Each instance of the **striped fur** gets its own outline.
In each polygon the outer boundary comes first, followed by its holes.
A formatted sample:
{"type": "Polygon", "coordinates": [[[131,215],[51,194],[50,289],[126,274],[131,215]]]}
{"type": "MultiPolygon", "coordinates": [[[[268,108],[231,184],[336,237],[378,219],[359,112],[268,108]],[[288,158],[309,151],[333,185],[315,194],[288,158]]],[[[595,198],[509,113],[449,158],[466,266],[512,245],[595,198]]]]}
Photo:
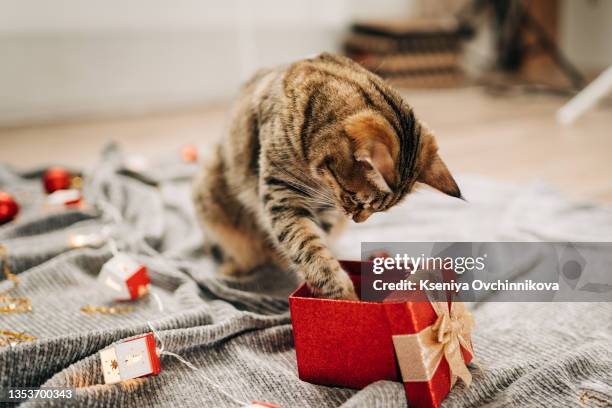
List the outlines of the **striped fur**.
{"type": "Polygon", "coordinates": [[[318,295],[333,298],[355,299],[356,295],[351,282],[328,247],[328,240],[337,233],[348,218],[360,223],[375,212],[384,211],[396,204],[421,181],[453,196],[460,197],[459,189],[439,157],[433,136],[415,117],[413,112],[384,81],[347,58],[324,53],[318,57],[297,62],[289,66],[261,71],[244,86],[232,112],[230,129],[213,158],[205,164],[194,185],[195,208],[211,250],[223,262],[222,271],[231,274],[247,273],[260,266],[272,264],[284,268],[297,268],[318,295]]]}

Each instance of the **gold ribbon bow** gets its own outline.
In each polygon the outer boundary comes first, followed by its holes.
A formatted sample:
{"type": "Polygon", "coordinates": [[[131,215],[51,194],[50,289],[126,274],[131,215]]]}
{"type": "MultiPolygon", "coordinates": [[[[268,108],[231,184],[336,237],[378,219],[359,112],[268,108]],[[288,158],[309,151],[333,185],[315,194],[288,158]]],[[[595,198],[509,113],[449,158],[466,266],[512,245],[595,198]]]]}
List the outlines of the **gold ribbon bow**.
{"type": "Polygon", "coordinates": [[[474,325],[473,317],[462,302],[452,302],[450,311],[447,302],[430,302],[438,317],[434,324],[417,333],[409,334],[393,335],[393,341],[403,381],[408,382],[422,382],[429,381],[435,373],[444,356],[450,366],[451,380],[451,388],[455,384],[457,377],[461,378],[468,387],[471,383],[472,377],[466,365],[461,352],[461,346],[473,354],[470,339],[470,334],[474,325]]]}

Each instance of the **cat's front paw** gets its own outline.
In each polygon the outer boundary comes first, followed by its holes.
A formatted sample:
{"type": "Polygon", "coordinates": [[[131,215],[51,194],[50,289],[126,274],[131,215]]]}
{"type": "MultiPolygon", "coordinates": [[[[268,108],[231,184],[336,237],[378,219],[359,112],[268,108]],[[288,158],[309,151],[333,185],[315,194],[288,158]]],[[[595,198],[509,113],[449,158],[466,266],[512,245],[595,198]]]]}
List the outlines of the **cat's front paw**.
{"type": "Polygon", "coordinates": [[[352,281],[346,273],[340,272],[336,278],[327,285],[315,291],[316,296],[322,298],[341,300],[352,300],[357,301],[359,298],[356,292],[352,281]]]}

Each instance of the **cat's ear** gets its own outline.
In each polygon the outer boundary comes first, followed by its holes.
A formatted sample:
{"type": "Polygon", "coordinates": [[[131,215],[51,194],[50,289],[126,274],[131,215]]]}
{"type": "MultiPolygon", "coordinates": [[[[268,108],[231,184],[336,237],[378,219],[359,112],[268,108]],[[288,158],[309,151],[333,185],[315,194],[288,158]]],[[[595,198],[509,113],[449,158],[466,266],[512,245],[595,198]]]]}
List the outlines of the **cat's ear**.
{"type": "Polygon", "coordinates": [[[439,156],[437,144],[430,133],[424,133],[423,144],[420,155],[420,165],[417,181],[428,185],[439,191],[456,198],[464,199],[456,182],[445,164],[439,156]]]}
{"type": "Polygon", "coordinates": [[[394,186],[395,176],[394,161],[386,145],[376,141],[374,141],[355,151],[354,158],[359,162],[363,163],[367,166],[366,177],[382,191],[387,192],[392,191],[390,186],[394,186]]]}
{"type": "Polygon", "coordinates": [[[422,183],[426,184],[450,196],[463,199],[462,195],[458,186],[447,167],[437,153],[431,160],[428,166],[422,169],[417,180],[422,183]]]}
{"type": "Polygon", "coordinates": [[[345,123],[345,130],[351,140],[354,148],[353,153],[354,160],[363,164],[365,171],[365,176],[382,191],[391,192],[396,183],[395,158],[398,153],[399,146],[391,126],[381,115],[371,111],[362,111],[348,118],[345,123]]]}

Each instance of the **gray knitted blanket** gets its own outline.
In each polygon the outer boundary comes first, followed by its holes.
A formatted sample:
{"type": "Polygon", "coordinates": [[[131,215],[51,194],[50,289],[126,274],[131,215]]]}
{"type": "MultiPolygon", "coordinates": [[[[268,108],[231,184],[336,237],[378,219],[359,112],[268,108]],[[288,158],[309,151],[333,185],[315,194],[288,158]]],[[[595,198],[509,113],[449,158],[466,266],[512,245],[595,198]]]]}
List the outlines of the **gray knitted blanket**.
{"type": "MultiPolygon", "coordinates": [[[[285,407],[406,407],[405,391],[400,383],[377,382],[360,391],[309,384],[298,379],[287,297],[299,280],[294,276],[267,270],[240,281],[225,280],[215,274],[215,264],[201,253],[201,238],[190,205],[190,179],[198,166],[167,157],[152,161],[139,172],[124,170],[121,152],[111,146],[85,176],[86,208],[56,212],[44,211],[40,171],[20,172],[0,165],[0,189],[14,193],[23,208],[17,221],[0,228],[0,241],[8,250],[10,268],[22,281],[15,294],[32,299],[33,312],[0,315],[0,329],[25,332],[38,340],[0,348],[0,387],[70,387],[77,390],[74,400],[28,401],[23,406],[150,406],[211,407],[240,406],[240,401],[263,400],[285,407]],[[154,293],[160,298],[163,311],[150,295],[136,302],[134,312],[116,315],[88,314],[79,311],[85,305],[110,305],[95,280],[103,263],[112,257],[108,241],[77,248],[69,246],[73,236],[111,236],[119,249],[148,267],[154,293]],[[195,371],[172,356],[161,355],[161,374],[123,384],[105,385],[97,352],[114,342],[150,331],[148,321],[155,327],[166,350],[177,353],[197,367],[195,371]]],[[[458,383],[444,402],[445,407],[490,406],[612,406],[612,305],[603,303],[579,304],[515,304],[488,303],[473,305],[477,324],[473,338],[477,363],[471,368],[474,380],[469,389],[458,383]]],[[[569,201],[540,183],[521,187],[468,177],[458,179],[470,204],[425,191],[416,194],[403,205],[385,214],[375,215],[369,223],[352,226],[335,248],[340,258],[358,258],[361,241],[416,240],[420,241],[567,240],[597,241],[612,240],[612,209],[569,201]]],[[[0,292],[11,285],[6,280],[0,282],[0,292]]]]}

